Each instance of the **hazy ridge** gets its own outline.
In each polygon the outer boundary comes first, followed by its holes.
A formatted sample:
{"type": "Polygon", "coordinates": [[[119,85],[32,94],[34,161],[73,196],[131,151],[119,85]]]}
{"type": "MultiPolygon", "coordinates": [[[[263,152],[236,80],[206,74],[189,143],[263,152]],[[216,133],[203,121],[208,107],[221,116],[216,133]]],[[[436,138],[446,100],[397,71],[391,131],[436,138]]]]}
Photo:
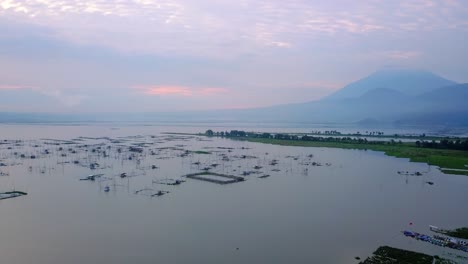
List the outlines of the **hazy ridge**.
{"type": "Polygon", "coordinates": [[[329,96],[320,100],[297,104],[288,104],[262,108],[229,110],[155,113],[95,113],[73,114],[37,113],[0,113],[0,122],[6,123],[89,122],[191,122],[250,122],[323,123],[354,123],[363,125],[368,124],[419,125],[468,126],[468,105],[465,100],[468,96],[468,84],[458,84],[429,72],[413,70],[399,70],[378,71],[366,77],[348,85],[329,96]]]}

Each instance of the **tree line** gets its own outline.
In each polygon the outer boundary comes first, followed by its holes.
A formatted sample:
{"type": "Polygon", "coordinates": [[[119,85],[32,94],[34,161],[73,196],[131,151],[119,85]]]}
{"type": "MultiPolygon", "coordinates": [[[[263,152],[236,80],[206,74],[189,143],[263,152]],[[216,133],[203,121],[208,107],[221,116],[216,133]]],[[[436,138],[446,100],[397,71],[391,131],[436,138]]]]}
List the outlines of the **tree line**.
{"type": "MultiPolygon", "coordinates": [[[[205,132],[205,136],[213,136],[231,138],[258,138],[282,140],[314,141],[317,142],[338,142],[343,143],[366,144],[375,144],[398,145],[404,144],[401,140],[395,141],[397,140],[392,139],[388,141],[380,141],[368,140],[365,138],[339,137],[309,136],[311,135],[295,135],[280,133],[268,133],[248,132],[240,130],[222,131],[216,132],[210,129],[205,132]]],[[[414,143],[416,147],[423,148],[433,148],[444,149],[463,150],[468,151],[468,139],[452,139],[446,138],[439,141],[432,140],[432,141],[419,140],[414,143]]]]}

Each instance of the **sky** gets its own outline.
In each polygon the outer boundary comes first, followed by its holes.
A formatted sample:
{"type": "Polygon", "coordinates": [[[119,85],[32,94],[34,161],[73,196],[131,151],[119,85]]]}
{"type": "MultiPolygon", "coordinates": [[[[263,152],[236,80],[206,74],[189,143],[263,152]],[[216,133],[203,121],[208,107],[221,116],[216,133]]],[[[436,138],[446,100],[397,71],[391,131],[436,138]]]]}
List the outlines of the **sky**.
{"type": "Polygon", "coordinates": [[[424,69],[458,82],[468,82],[468,0],[335,0],[331,1],[297,0],[164,0],[160,1],[140,0],[99,1],[69,0],[0,0],[0,111],[21,112],[161,112],[260,107],[317,100],[377,70],[395,67],[424,69]]]}

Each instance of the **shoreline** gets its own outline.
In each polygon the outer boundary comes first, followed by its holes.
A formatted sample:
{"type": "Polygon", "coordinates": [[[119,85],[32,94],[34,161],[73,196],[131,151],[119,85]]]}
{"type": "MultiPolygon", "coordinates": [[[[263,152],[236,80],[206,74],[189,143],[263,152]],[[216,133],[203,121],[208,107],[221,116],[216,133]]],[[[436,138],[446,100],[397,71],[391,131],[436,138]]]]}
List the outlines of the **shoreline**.
{"type": "Polygon", "coordinates": [[[465,165],[468,164],[468,152],[457,150],[426,148],[419,148],[406,145],[408,144],[396,145],[372,144],[359,144],[351,143],[329,142],[302,141],[290,140],[272,139],[250,138],[238,138],[241,140],[252,142],[285,146],[312,147],[338,148],[343,149],[348,149],[369,150],[383,152],[389,156],[400,158],[408,158],[412,162],[423,162],[431,165],[438,166],[441,171],[446,174],[463,175],[468,176],[468,171],[465,165]]]}
{"type": "MultiPolygon", "coordinates": [[[[224,136],[208,135],[205,133],[172,133],[168,132],[165,134],[199,136],[223,138],[258,143],[286,146],[309,147],[317,147],[347,149],[368,150],[383,152],[389,156],[400,158],[407,158],[412,162],[420,162],[439,167],[440,171],[446,174],[459,175],[464,175],[468,176],[468,151],[451,149],[420,147],[416,146],[414,142],[396,142],[392,144],[380,141],[366,141],[352,140],[352,142],[346,141],[306,141],[295,139],[285,139],[239,136],[224,136]]],[[[413,138],[417,140],[426,140],[426,138],[413,138]]],[[[467,140],[463,138],[450,138],[453,140],[460,139],[467,140]]],[[[324,139],[328,138],[323,135],[319,138],[324,139]]],[[[448,139],[444,137],[440,137],[439,140],[448,139]]],[[[339,136],[345,137],[348,135],[344,134],[339,136]]],[[[297,133],[287,135],[297,135],[297,133]]],[[[431,141],[435,138],[431,136],[431,141]]]]}

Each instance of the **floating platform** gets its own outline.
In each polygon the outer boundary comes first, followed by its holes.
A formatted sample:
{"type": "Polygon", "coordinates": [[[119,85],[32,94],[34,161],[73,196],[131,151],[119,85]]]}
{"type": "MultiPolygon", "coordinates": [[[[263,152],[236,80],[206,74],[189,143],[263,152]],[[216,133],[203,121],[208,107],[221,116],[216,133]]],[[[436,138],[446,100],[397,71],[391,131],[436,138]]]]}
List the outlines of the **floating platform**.
{"type": "Polygon", "coordinates": [[[12,191],[10,192],[6,192],[0,193],[0,200],[14,198],[26,195],[28,194],[26,192],[16,191],[12,191]]]}
{"type": "Polygon", "coordinates": [[[452,237],[446,236],[440,236],[436,235],[432,236],[426,235],[411,231],[406,230],[401,232],[407,237],[410,237],[421,241],[426,242],[442,247],[448,247],[453,249],[460,250],[466,252],[468,252],[468,243],[465,241],[461,239],[457,239],[452,237]]]}
{"type": "Polygon", "coordinates": [[[224,185],[225,184],[229,184],[234,183],[241,182],[245,180],[243,177],[238,176],[228,175],[210,172],[209,171],[205,171],[205,172],[196,173],[185,175],[187,178],[200,180],[224,185]]]}

